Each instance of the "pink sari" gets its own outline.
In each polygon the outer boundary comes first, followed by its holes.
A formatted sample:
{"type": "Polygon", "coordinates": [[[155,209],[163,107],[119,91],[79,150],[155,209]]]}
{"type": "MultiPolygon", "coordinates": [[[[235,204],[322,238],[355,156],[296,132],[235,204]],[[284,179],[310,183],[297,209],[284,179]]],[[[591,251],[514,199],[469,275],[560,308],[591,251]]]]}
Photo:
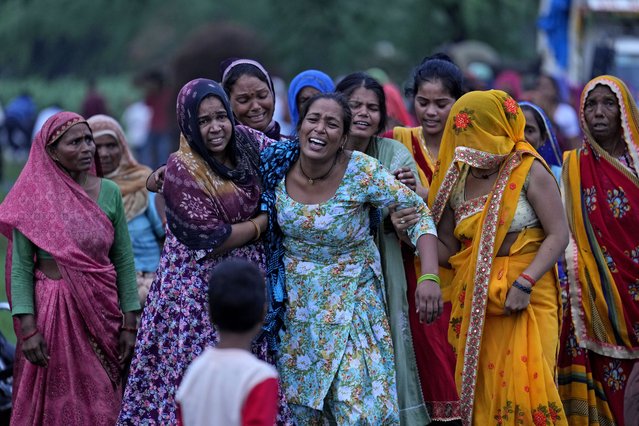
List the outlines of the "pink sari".
{"type": "Polygon", "coordinates": [[[20,329],[15,327],[19,342],[14,377],[14,398],[12,424],[83,425],[113,425],[117,418],[121,395],[121,370],[118,360],[118,339],[122,316],[119,306],[115,270],[108,256],[114,237],[113,225],[95,201],[90,198],[80,186],[58,167],[47,153],[45,147],[58,139],[74,125],[87,125],[82,116],[64,111],[51,117],[35,137],[28,161],[15,184],[0,207],[0,231],[11,240],[13,228],[17,229],[38,247],[50,253],[57,263],[63,279],[53,281],[38,270],[34,271],[34,300],[37,325],[46,342],[50,358],[48,368],[36,366],[25,359],[20,350],[20,329]]]}

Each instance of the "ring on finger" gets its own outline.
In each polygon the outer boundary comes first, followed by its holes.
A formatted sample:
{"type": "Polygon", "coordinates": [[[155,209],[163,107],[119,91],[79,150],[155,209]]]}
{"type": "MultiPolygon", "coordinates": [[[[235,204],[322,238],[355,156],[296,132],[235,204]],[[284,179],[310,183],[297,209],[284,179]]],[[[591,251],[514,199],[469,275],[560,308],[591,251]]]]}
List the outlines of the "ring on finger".
{"type": "Polygon", "coordinates": [[[400,222],[401,224],[405,224],[405,220],[403,219],[401,219],[400,222]]]}

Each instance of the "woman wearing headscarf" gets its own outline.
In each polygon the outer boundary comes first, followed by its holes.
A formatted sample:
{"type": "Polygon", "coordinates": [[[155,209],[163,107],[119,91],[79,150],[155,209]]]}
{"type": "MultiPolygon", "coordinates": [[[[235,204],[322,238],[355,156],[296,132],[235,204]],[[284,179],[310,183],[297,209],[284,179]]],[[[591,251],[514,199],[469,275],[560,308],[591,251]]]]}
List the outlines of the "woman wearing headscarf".
{"type": "Polygon", "coordinates": [[[134,158],[128,145],[126,137],[119,123],[114,119],[106,115],[96,115],[87,120],[92,130],[102,171],[105,177],[115,182],[119,187],[122,194],[124,208],[133,250],[140,303],[143,307],[151,284],[155,277],[155,272],[160,261],[161,243],[164,237],[164,228],[156,207],[155,199],[156,195],[146,190],[146,180],[151,172],[150,168],[140,164],[134,158]]]}
{"type": "Polygon", "coordinates": [[[516,101],[505,92],[493,90],[484,92],[471,92],[463,96],[454,104],[445,128],[440,151],[440,168],[435,172],[429,195],[440,238],[440,264],[450,264],[455,273],[447,293],[453,302],[448,339],[457,353],[455,377],[460,397],[462,422],[467,425],[504,424],[567,424],[554,379],[561,309],[559,285],[553,267],[567,243],[567,227],[561,204],[559,189],[543,160],[524,139],[525,118],[516,101]]]}
{"type": "Polygon", "coordinates": [[[297,126],[299,118],[299,112],[303,103],[318,93],[328,93],[335,90],[335,86],[331,78],[326,74],[317,70],[310,69],[303,71],[294,77],[289,86],[288,93],[288,103],[292,126],[297,126]]]}
{"type": "Polygon", "coordinates": [[[12,424],[23,425],[112,425],[116,421],[121,399],[123,368],[133,351],[136,329],[136,312],[140,307],[137,299],[133,258],[120,191],[114,182],[93,176],[95,145],[91,131],[83,117],[71,112],[60,112],[48,119],[34,139],[29,158],[19,177],[0,207],[0,231],[12,241],[11,280],[10,293],[18,343],[14,380],[12,424]]]}
{"type": "Polygon", "coordinates": [[[544,159],[559,182],[561,178],[561,171],[562,159],[561,148],[552,127],[550,120],[541,107],[530,102],[518,102],[526,118],[525,138],[531,144],[544,159]]]}
{"type": "MultiPolygon", "coordinates": [[[[639,240],[639,118],[636,105],[626,85],[616,77],[606,75],[595,78],[585,85],[581,97],[580,116],[582,130],[585,136],[583,147],[567,154],[563,171],[564,197],[571,234],[570,242],[566,252],[568,275],[568,307],[563,325],[559,366],[559,390],[571,424],[610,424],[623,425],[623,396],[629,375],[639,356],[639,240]]],[[[625,419],[626,424],[634,424],[631,419],[625,419]]]]}
{"type": "MultiPolygon", "coordinates": [[[[170,156],[163,186],[163,193],[166,200],[167,234],[156,279],[151,287],[142,317],[136,347],[118,424],[172,424],[177,423],[175,394],[188,365],[207,347],[217,345],[218,334],[210,322],[207,306],[208,274],[213,266],[230,257],[244,258],[264,268],[264,255],[261,237],[267,226],[266,215],[257,211],[262,186],[258,174],[260,146],[266,141],[263,134],[235,125],[229,101],[222,87],[211,80],[197,79],[186,84],[177,96],[177,116],[181,134],[179,150],[170,156]]],[[[266,341],[255,342],[253,350],[261,359],[266,359],[266,341]]],[[[287,425],[286,413],[283,407],[277,421],[287,425]]]]}
{"type": "Polygon", "coordinates": [[[279,123],[273,120],[275,109],[275,92],[273,82],[268,72],[259,62],[248,59],[229,59],[221,63],[222,73],[221,83],[231,103],[232,110],[238,122],[243,125],[262,132],[269,138],[275,140],[286,139],[286,136],[281,134],[281,129],[279,123]]]}

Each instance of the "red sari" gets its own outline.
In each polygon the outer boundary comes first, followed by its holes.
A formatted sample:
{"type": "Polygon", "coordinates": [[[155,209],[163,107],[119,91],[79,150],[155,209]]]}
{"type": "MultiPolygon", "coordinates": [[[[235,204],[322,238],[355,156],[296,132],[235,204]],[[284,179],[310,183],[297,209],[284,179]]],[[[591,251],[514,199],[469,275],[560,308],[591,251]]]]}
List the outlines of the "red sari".
{"type": "Polygon", "coordinates": [[[74,125],[87,125],[82,116],[64,111],[49,119],[35,138],[28,161],[15,184],[0,207],[0,231],[11,240],[12,229],[17,229],[39,248],[51,254],[58,265],[62,278],[54,281],[35,269],[34,290],[35,316],[39,332],[43,335],[50,356],[48,367],[44,368],[28,362],[22,354],[20,328],[16,327],[18,343],[14,381],[12,424],[83,425],[112,425],[116,422],[121,396],[121,370],[118,359],[119,327],[122,323],[122,314],[119,308],[115,269],[108,255],[114,240],[114,226],[96,202],[91,199],[82,188],[57,166],[45,150],[46,146],[56,141],[74,125]]]}
{"type": "MultiPolygon", "coordinates": [[[[416,309],[414,296],[417,288],[417,279],[420,275],[420,268],[419,259],[415,257],[414,250],[402,243],[402,254],[407,284],[407,297],[409,305],[409,319],[422,391],[430,415],[433,421],[448,421],[460,419],[459,400],[454,378],[455,356],[451,346],[448,341],[448,330],[452,304],[448,302],[444,304],[444,311],[441,317],[432,324],[428,325],[419,322],[419,318],[416,309]]],[[[435,162],[420,140],[421,127],[411,128],[396,127],[392,132],[387,132],[386,136],[402,142],[412,153],[419,170],[421,184],[428,189],[432,180],[435,162]]],[[[440,269],[440,274],[443,280],[450,279],[450,270],[440,269]]]]}
{"type": "Polygon", "coordinates": [[[639,138],[639,123],[634,102],[624,84],[614,77],[601,76],[586,85],[582,96],[581,121],[586,136],[584,147],[569,153],[564,162],[563,181],[565,188],[564,194],[571,233],[571,240],[566,252],[566,258],[569,282],[567,307],[563,326],[559,359],[559,390],[570,424],[610,424],[623,425],[623,400],[625,387],[632,368],[639,358],[639,225],[639,179],[637,175],[639,138]],[[605,85],[611,89],[619,101],[626,152],[629,163],[625,165],[602,149],[588,132],[583,113],[583,106],[589,92],[598,85],[605,85]]]}

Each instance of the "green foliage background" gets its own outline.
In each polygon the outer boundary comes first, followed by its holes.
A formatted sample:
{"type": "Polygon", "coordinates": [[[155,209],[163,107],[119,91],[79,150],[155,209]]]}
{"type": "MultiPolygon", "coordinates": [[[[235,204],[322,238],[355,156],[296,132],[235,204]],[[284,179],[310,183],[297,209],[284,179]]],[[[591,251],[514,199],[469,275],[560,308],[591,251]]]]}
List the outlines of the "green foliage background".
{"type": "MultiPolygon", "coordinates": [[[[185,42],[196,43],[191,36],[204,25],[232,24],[251,35],[260,47],[258,57],[275,73],[287,80],[303,69],[319,68],[334,76],[373,66],[383,67],[395,80],[402,81],[415,64],[439,47],[464,39],[476,39],[492,45],[507,63],[530,62],[535,56],[535,22],[539,1],[498,0],[369,0],[365,2],[342,0],[270,0],[247,2],[216,0],[163,1],[159,0],[2,0],[0,8],[0,101],[5,101],[26,84],[38,94],[49,87],[53,93],[51,97],[64,96],[62,102],[71,108],[78,103],[77,79],[95,78],[117,98],[118,107],[130,85],[130,75],[151,67],[169,68],[185,42]],[[119,87],[107,79],[117,75],[119,87]],[[63,76],[71,79],[57,83],[63,76]]],[[[39,102],[49,102],[45,95],[39,102]]]]}

